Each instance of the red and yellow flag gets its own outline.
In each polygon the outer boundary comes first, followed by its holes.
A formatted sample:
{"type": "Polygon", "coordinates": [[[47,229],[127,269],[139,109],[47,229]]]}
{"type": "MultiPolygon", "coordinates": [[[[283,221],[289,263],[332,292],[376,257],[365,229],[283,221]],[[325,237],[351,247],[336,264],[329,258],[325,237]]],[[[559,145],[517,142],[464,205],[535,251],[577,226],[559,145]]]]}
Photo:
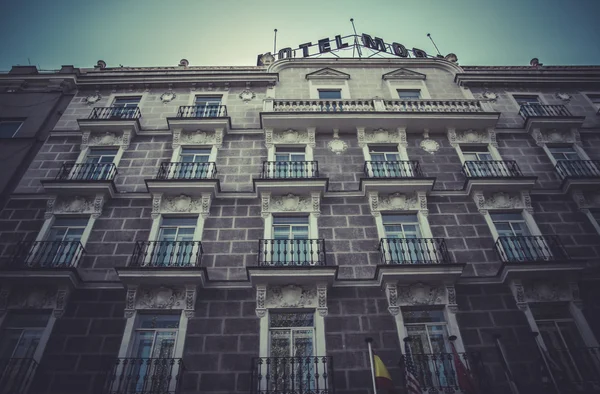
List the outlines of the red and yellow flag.
{"type": "Polygon", "coordinates": [[[387,390],[393,390],[393,383],[390,375],[387,369],[382,361],[378,355],[374,355],[374,365],[375,373],[376,385],[378,389],[387,390]]]}

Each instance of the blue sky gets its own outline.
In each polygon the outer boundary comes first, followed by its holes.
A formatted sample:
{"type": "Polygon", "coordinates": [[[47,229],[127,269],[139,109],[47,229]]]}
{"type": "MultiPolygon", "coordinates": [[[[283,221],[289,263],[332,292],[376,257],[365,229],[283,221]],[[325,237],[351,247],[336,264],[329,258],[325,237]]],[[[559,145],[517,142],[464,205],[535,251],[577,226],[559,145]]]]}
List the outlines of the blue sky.
{"type": "Polygon", "coordinates": [[[0,0],[0,71],[9,70],[12,65],[30,63],[45,69],[55,69],[64,64],[72,64],[78,67],[91,67],[101,58],[110,66],[161,66],[176,65],[182,57],[188,59],[191,65],[255,65],[257,54],[273,50],[273,28],[278,28],[278,49],[285,46],[296,47],[302,43],[352,33],[349,18],[354,17],[358,33],[366,33],[383,38],[387,42],[397,41],[410,48],[417,47],[433,53],[434,49],[426,34],[431,33],[442,53],[455,52],[461,65],[528,65],[531,58],[536,57],[545,65],[572,64],[600,64],[600,0],[271,0],[0,0]]]}

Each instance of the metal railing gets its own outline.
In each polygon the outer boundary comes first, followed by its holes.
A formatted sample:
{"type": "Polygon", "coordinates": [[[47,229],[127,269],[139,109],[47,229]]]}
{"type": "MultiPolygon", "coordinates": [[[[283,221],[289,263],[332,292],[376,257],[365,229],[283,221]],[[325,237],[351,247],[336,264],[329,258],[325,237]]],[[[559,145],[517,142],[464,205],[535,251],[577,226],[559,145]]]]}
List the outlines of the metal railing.
{"type": "Polygon", "coordinates": [[[198,179],[215,179],[217,172],[217,168],[215,162],[163,162],[160,166],[156,179],[163,180],[171,179],[175,180],[198,179]]]}
{"type": "Polygon", "coordinates": [[[263,164],[261,174],[261,178],[266,179],[278,179],[297,178],[301,179],[310,178],[315,178],[319,177],[318,162],[316,161],[264,161],[263,164]]]}
{"type": "Polygon", "coordinates": [[[505,161],[465,161],[463,168],[464,175],[469,178],[491,178],[514,177],[522,177],[523,175],[516,161],[510,160],[505,161]]]}
{"type": "Polygon", "coordinates": [[[259,239],[258,264],[260,266],[322,266],[326,266],[325,239],[259,239]]]}
{"type": "Polygon", "coordinates": [[[556,166],[557,171],[562,178],[600,178],[600,160],[558,160],[556,166]]]}
{"type": "Polygon", "coordinates": [[[92,111],[88,119],[105,120],[133,119],[137,119],[141,117],[141,112],[139,107],[97,107],[92,109],[92,111]]]}
{"type": "Polygon", "coordinates": [[[118,358],[110,372],[106,384],[105,394],[176,394],[180,392],[181,382],[185,369],[182,358],[118,358]]]}
{"type": "Polygon", "coordinates": [[[525,119],[532,117],[571,117],[572,115],[568,109],[563,105],[555,105],[533,104],[521,104],[519,112],[520,116],[525,119]]]}
{"type": "Polygon", "coordinates": [[[422,177],[423,175],[418,161],[366,161],[364,165],[364,173],[369,178],[413,178],[422,177]]]}
{"type": "Polygon", "coordinates": [[[414,367],[414,376],[419,382],[422,393],[443,393],[462,394],[485,393],[485,378],[482,360],[478,353],[458,353],[455,359],[454,353],[448,353],[420,354],[412,354],[410,360],[407,355],[402,355],[400,362],[400,366],[404,376],[404,383],[406,383],[406,362],[411,363],[414,367]],[[458,373],[463,369],[457,366],[459,362],[463,364],[466,375],[459,379],[458,373]]]}
{"type": "Polygon", "coordinates": [[[86,253],[80,241],[33,241],[23,242],[18,242],[16,250],[11,260],[10,265],[14,268],[63,268],[76,267],[82,257],[86,253]]]}
{"type": "Polygon", "coordinates": [[[305,357],[261,357],[252,359],[251,394],[335,394],[333,376],[333,358],[328,356],[317,357],[313,356],[305,357]]]}
{"type": "Polygon", "coordinates": [[[204,118],[227,117],[227,109],[225,105],[219,104],[208,104],[206,105],[184,106],[180,106],[177,113],[176,118],[204,118]]]}
{"type": "Polygon", "coordinates": [[[370,112],[375,110],[374,107],[373,100],[367,99],[318,99],[314,100],[274,100],[273,105],[273,111],[276,112],[370,112]]]}
{"type": "Polygon", "coordinates": [[[79,164],[73,163],[64,163],[55,179],[56,180],[81,181],[102,181],[113,180],[118,173],[117,169],[114,163],[83,163],[79,164]]]}
{"type": "Polygon", "coordinates": [[[570,259],[558,236],[552,235],[541,235],[539,236],[506,236],[498,237],[496,244],[496,249],[500,257],[503,262],[528,262],[551,261],[564,261],[570,259]]]}
{"type": "Polygon", "coordinates": [[[131,267],[145,267],[154,268],[177,267],[199,267],[203,251],[202,246],[200,241],[152,241],[144,242],[138,241],[135,246],[129,265],[131,267]]]}
{"type": "Polygon", "coordinates": [[[452,262],[444,238],[381,238],[379,248],[382,264],[392,265],[397,264],[446,264],[452,262]]]}
{"type": "Polygon", "coordinates": [[[385,111],[396,112],[425,113],[427,112],[446,113],[459,112],[464,113],[481,112],[485,112],[479,100],[469,100],[465,99],[459,100],[442,100],[438,99],[434,100],[430,99],[419,99],[415,100],[384,100],[385,111]]]}
{"type": "Polygon", "coordinates": [[[0,394],[25,394],[32,380],[38,365],[36,361],[31,358],[0,358],[0,394]]]}

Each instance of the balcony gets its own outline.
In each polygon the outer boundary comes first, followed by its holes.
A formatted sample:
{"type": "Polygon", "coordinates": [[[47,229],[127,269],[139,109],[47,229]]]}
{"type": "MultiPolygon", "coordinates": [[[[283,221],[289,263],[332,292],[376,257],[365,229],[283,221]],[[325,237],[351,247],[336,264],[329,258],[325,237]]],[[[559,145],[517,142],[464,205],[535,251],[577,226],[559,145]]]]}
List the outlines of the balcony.
{"type": "Polygon", "coordinates": [[[112,197],[116,192],[116,188],[114,183],[114,179],[118,173],[117,169],[114,163],[64,163],[58,173],[54,180],[45,180],[41,182],[46,192],[58,195],[66,194],[69,195],[87,195],[106,194],[112,197]]]}
{"type": "Polygon", "coordinates": [[[298,193],[325,192],[327,187],[328,179],[320,177],[318,166],[318,162],[314,161],[264,161],[260,175],[260,178],[253,180],[255,189],[260,193],[264,191],[279,194],[298,193]]]}
{"type": "Polygon", "coordinates": [[[215,162],[162,162],[158,172],[154,179],[146,179],[145,182],[149,192],[154,193],[181,194],[181,193],[198,196],[204,193],[210,193],[214,194],[219,188],[219,181],[216,177],[217,173],[217,168],[215,162]]]}
{"type": "Polygon", "coordinates": [[[556,165],[556,169],[563,181],[561,186],[562,190],[566,193],[570,192],[574,189],[593,190],[598,190],[600,187],[600,160],[559,160],[556,165]]]}
{"type": "Polygon", "coordinates": [[[409,193],[423,191],[430,191],[435,183],[435,177],[425,177],[422,172],[418,161],[366,161],[363,168],[365,177],[361,178],[361,182],[360,189],[367,193],[371,191],[375,191],[385,193],[392,193],[396,192],[403,193],[409,193]]]}
{"type": "Polygon", "coordinates": [[[150,241],[136,243],[131,258],[127,267],[115,268],[122,282],[129,284],[195,284],[203,283],[205,276],[205,270],[201,265],[201,260],[203,249],[200,241],[150,241]]]}
{"type": "Polygon", "coordinates": [[[459,359],[465,367],[466,373],[469,378],[463,378],[459,381],[458,374],[457,361],[452,353],[443,353],[425,354],[413,353],[410,358],[403,354],[400,361],[400,367],[404,374],[403,379],[402,386],[406,386],[406,364],[411,362],[414,367],[414,377],[419,381],[419,385],[423,393],[447,393],[458,394],[487,393],[487,381],[484,368],[481,357],[478,353],[457,353],[459,359]],[[467,384],[467,379],[471,382],[467,384]]]}
{"type": "Polygon", "coordinates": [[[577,271],[582,269],[582,265],[572,260],[561,242],[559,237],[554,235],[539,235],[537,236],[506,236],[498,237],[495,246],[498,254],[503,264],[503,268],[501,274],[504,278],[508,275],[523,275],[528,276],[549,275],[553,273],[562,274],[572,271],[577,271]]]}
{"type": "Polygon", "coordinates": [[[294,283],[314,283],[318,280],[332,282],[338,268],[327,265],[324,239],[259,239],[257,267],[247,267],[252,282],[275,284],[287,282],[292,278],[294,283]]]}
{"type": "Polygon", "coordinates": [[[320,357],[306,356],[308,357],[261,357],[252,359],[251,380],[250,394],[262,394],[277,393],[286,394],[290,393],[299,394],[335,394],[333,367],[333,361],[331,357],[324,356],[320,357]]]}
{"type": "Polygon", "coordinates": [[[181,383],[185,369],[182,359],[176,358],[118,358],[115,363],[107,378],[105,394],[176,394],[180,393],[181,383]]]}
{"type": "Polygon", "coordinates": [[[404,126],[409,131],[421,131],[426,128],[433,132],[442,132],[450,128],[479,128],[483,129],[495,126],[500,114],[487,107],[487,103],[479,100],[460,99],[454,100],[433,100],[429,99],[413,100],[385,100],[377,99],[349,99],[327,100],[320,99],[304,100],[266,99],[261,117],[262,127],[282,130],[292,127],[297,128],[316,127],[317,131],[324,130],[338,129],[342,132],[355,132],[358,127],[393,129],[404,126]]]}
{"type": "Polygon", "coordinates": [[[33,378],[38,365],[32,358],[10,358],[6,359],[0,359],[0,393],[5,394],[25,394],[33,378]]]}
{"type": "Polygon", "coordinates": [[[76,285],[80,280],[76,268],[83,259],[86,252],[82,244],[78,241],[24,241],[18,243],[16,249],[9,262],[3,268],[2,279],[11,282],[17,280],[31,282],[40,282],[49,281],[60,282],[72,285],[76,285]]]}
{"type": "Polygon", "coordinates": [[[208,105],[185,106],[180,106],[175,117],[170,117],[166,119],[171,130],[175,129],[179,129],[186,132],[194,132],[200,129],[204,131],[213,131],[222,130],[226,132],[231,128],[231,120],[227,113],[227,109],[225,105],[219,104],[206,104],[208,105]]]}
{"type": "Polygon", "coordinates": [[[378,249],[380,253],[381,262],[378,266],[376,275],[381,283],[387,280],[399,281],[405,283],[410,283],[419,280],[448,281],[456,280],[461,275],[465,264],[453,263],[447,248],[445,239],[439,238],[384,238],[380,240],[378,249]]]}
{"type": "Polygon", "coordinates": [[[113,132],[117,130],[133,130],[136,135],[140,128],[139,120],[142,116],[139,107],[95,107],[91,112],[87,119],[77,119],[79,126],[82,131],[103,132],[113,132]]]}
{"type": "Polygon", "coordinates": [[[584,116],[573,116],[568,109],[563,105],[526,104],[522,104],[520,107],[519,114],[525,121],[525,128],[528,133],[536,129],[553,129],[557,128],[566,129],[576,128],[582,125],[585,118],[584,116]]]}
{"type": "Polygon", "coordinates": [[[515,191],[528,190],[535,186],[537,177],[533,176],[524,176],[516,162],[512,160],[504,161],[465,161],[463,167],[462,171],[466,178],[465,183],[465,190],[469,193],[473,190],[477,190],[493,192],[502,191],[515,191]]]}

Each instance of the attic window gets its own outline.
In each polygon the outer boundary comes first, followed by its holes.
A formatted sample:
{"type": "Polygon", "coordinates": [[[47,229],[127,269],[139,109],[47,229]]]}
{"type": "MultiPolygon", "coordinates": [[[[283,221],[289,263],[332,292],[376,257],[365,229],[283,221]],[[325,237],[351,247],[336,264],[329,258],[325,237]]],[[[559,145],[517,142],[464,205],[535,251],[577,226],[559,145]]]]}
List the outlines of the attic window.
{"type": "Polygon", "coordinates": [[[341,90],[334,90],[330,89],[324,90],[319,89],[318,91],[319,95],[319,99],[341,99],[341,90]]]}

